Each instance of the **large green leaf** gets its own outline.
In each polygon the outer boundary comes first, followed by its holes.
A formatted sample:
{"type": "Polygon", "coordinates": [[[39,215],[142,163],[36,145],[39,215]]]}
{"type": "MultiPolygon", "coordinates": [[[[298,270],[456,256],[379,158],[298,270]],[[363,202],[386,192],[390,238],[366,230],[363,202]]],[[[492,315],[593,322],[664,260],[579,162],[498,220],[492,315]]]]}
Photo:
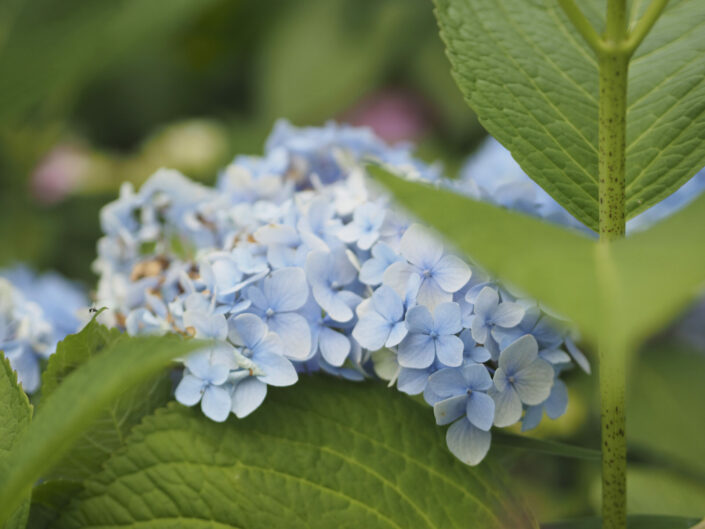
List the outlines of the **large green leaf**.
{"type": "Polygon", "coordinates": [[[57,527],[165,527],[179,522],[179,527],[227,527],[251,529],[281,527],[309,529],[338,527],[403,528],[514,528],[537,527],[522,501],[509,490],[499,468],[487,460],[477,467],[468,467],[453,457],[444,446],[443,432],[429,421],[429,412],[399,393],[374,383],[353,384],[334,379],[315,377],[301,381],[297,387],[272,391],[262,408],[243,421],[232,418],[222,425],[209,421],[196,409],[188,409],[174,403],[147,419],[135,430],[125,451],[110,458],[103,473],[87,482],[87,492],[62,516],[57,527]]]}
{"type": "MultiPolygon", "coordinates": [[[[0,471],[7,465],[9,455],[19,439],[29,426],[32,416],[32,407],[26,395],[18,383],[16,374],[11,367],[9,362],[0,351],[0,471]]],[[[12,515],[4,524],[0,520],[0,526],[4,529],[24,529],[29,511],[29,498],[27,497],[12,515]]]]}
{"type": "Polygon", "coordinates": [[[628,441],[635,451],[643,453],[647,459],[654,460],[682,473],[705,482],[705,459],[702,454],[705,441],[705,387],[705,355],[673,346],[660,345],[645,352],[639,356],[633,367],[633,376],[630,381],[627,405],[629,413],[628,441]]]}
{"type": "Polygon", "coordinates": [[[705,197],[700,197],[682,211],[651,229],[609,245],[598,243],[574,231],[554,226],[528,216],[466,198],[451,191],[396,178],[377,167],[370,167],[370,172],[395,194],[396,199],[420,218],[438,230],[460,249],[501,280],[508,281],[573,320],[588,339],[595,344],[602,333],[609,331],[621,346],[632,347],[657,331],[692,300],[705,282],[705,197]]]}
{"type": "MultiPolygon", "coordinates": [[[[35,489],[32,496],[32,512],[30,521],[33,527],[46,526],[57,516],[61,509],[82,487],[82,480],[97,473],[101,468],[103,463],[114,451],[123,446],[130,431],[144,416],[149,414],[169,400],[172,385],[167,370],[147,381],[126,391],[107,406],[53,468],[42,475],[43,481],[40,489],[35,489]]],[[[94,356],[104,351],[126,336],[117,329],[110,329],[98,323],[95,318],[77,334],[68,336],[58,344],[55,354],[51,356],[42,377],[42,404],[56,389],[67,376],[94,356]]]]}
{"type": "Polygon", "coordinates": [[[0,524],[16,508],[38,478],[60,461],[63,456],[113,400],[132,387],[144,383],[165,367],[172,358],[186,354],[200,344],[196,341],[186,341],[178,336],[122,339],[87,362],[68,376],[42,405],[28,429],[21,437],[8,456],[9,464],[4,466],[0,475],[0,524]]]}
{"type": "MultiPolygon", "coordinates": [[[[627,529],[691,529],[694,525],[698,523],[698,519],[682,517],[646,515],[631,515],[627,517],[627,529]]],[[[550,523],[540,525],[542,529],[602,529],[601,518],[589,518],[584,519],[550,523]]]]}
{"type": "Polygon", "coordinates": [[[536,438],[524,435],[519,435],[498,431],[493,434],[493,443],[496,445],[522,450],[554,456],[592,461],[601,461],[601,453],[599,450],[586,448],[559,442],[536,438]]]}
{"type": "MultiPolygon", "coordinates": [[[[589,227],[596,229],[598,217],[597,185],[598,83],[597,62],[593,53],[572,26],[555,0],[435,0],[437,17],[456,79],[466,99],[488,131],[507,147],[524,170],[552,196],[589,227]]],[[[672,1],[634,56],[629,76],[627,120],[626,201],[627,216],[631,217],[672,193],[705,164],[705,150],[697,148],[705,138],[705,73],[701,66],[705,59],[705,42],[700,36],[705,25],[705,3],[699,0],[672,1]]],[[[604,0],[584,0],[580,6],[599,32],[604,25],[604,0]]],[[[638,10],[642,2],[631,2],[638,10]]]]}

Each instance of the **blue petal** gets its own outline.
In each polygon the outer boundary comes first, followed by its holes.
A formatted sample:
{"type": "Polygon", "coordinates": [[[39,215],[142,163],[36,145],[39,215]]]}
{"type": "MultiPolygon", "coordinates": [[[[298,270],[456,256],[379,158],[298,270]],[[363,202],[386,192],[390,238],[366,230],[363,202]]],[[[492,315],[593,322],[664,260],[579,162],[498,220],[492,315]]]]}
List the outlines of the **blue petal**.
{"type": "Polygon", "coordinates": [[[273,271],[271,275],[264,280],[263,290],[265,296],[271,305],[272,309],[278,312],[297,310],[304,305],[308,297],[308,285],[306,280],[306,276],[302,268],[288,267],[273,271]]]}
{"type": "Polygon", "coordinates": [[[433,277],[424,277],[421,283],[416,297],[419,304],[427,306],[428,308],[432,310],[441,303],[451,302],[453,295],[443,290],[433,277]]]}
{"type": "Polygon", "coordinates": [[[235,343],[243,345],[254,351],[257,345],[264,337],[267,332],[267,326],[260,318],[253,314],[247,313],[245,314],[240,314],[231,320],[236,334],[233,338],[235,343]]]}
{"type": "Polygon", "coordinates": [[[471,335],[474,341],[480,344],[484,344],[488,341],[489,335],[489,327],[483,315],[477,314],[472,317],[470,329],[471,331],[471,335]]]}
{"type": "Polygon", "coordinates": [[[508,376],[512,376],[532,363],[537,358],[538,352],[538,344],[533,336],[528,334],[519,338],[512,343],[500,353],[499,362],[499,366],[506,372],[508,376]]]}
{"type": "Polygon", "coordinates": [[[542,405],[529,406],[526,410],[524,416],[522,420],[522,425],[521,430],[522,432],[530,430],[537,427],[543,417],[544,406],[542,405]]]}
{"type": "Polygon", "coordinates": [[[461,365],[463,360],[463,349],[464,347],[462,341],[455,335],[440,336],[435,339],[435,349],[436,355],[439,361],[446,366],[451,367],[456,367],[461,365]]]}
{"type": "Polygon", "coordinates": [[[462,394],[466,396],[467,385],[460,369],[452,368],[444,368],[437,371],[428,377],[428,385],[432,391],[441,397],[446,398],[462,394]]]}
{"type": "Polygon", "coordinates": [[[421,369],[429,367],[433,362],[435,358],[435,350],[434,341],[427,334],[409,334],[402,341],[399,346],[398,353],[398,359],[400,366],[417,369],[421,369]]]}
{"type": "Polygon", "coordinates": [[[486,366],[479,364],[473,364],[469,365],[466,365],[461,368],[461,372],[465,383],[465,387],[474,391],[487,391],[492,385],[492,380],[486,366]]]}
{"type": "Polygon", "coordinates": [[[429,377],[429,370],[425,369],[417,369],[405,368],[401,367],[397,381],[397,386],[398,390],[411,395],[416,395],[424,391],[429,377]]]}
{"type": "Polygon", "coordinates": [[[393,326],[385,343],[386,348],[393,347],[399,344],[404,338],[407,335],[408,331],[405,321],[400,321],[393,326]]]}
{"type": "Polygon", "coordinates": [[[467,394],[462,394],[445,399],[438,402],[433,406],[435,419],[438,425],[445,425],[454,421],[465,414],[466,408],[467,394]]]}
{"type": "Polygon", "coordinates": [[[201,408],[203,412],[207,417],[216,422],[224,422],[227,418],[231,409],[231,397],[229,391],[222,387],[210,385],[206,388],[201,401],[201,408]]]}
{"type": "Polygon", "coordinates": [[[475,314],[479,315],[483,315],[484,319],[488,319],[490,315],[494,312],[499,303],[499,294],[495,289],[489,286],[485,286],[475,298],[474,305],[475,314]]]}
{"type": "Polygon", "coordinates": [[[389,286],[383,285],[376,290],[372,296],[371,300],[375,311],[385,318],[388,322],[396,322],[402,319],[404,309],[402,301],[395,291],[389,286]]]}
{"type": "Polygon", "coordinates": [[[473,391],[469,396],[467,400],[466,411],[467,418],[473,425],[482,430],[487,431],[491,428],[494,420],[495,410],[495,401],[488,395],[478,391],[473,391]]]}
{"type": "Polygon", "coordinates": [[[324,359],[334,367],[338,367],[342,366],[349,354],[351,349],[351,345],[349,339],[344,335],[328,327],[321,328],[319,339],[319,348],[324,359]]]}
{"type": "Polygon", "coordinates": [[[466,418],[462,418],[450,426],[446,434],[446,440],[449,450],[461,461],[469,465],[476,465],[482,461],[489,450],[491,442],[491,436],[490,432],[483,431],[473,426],[466,418]]]}
{"type": "Polygon", "coordinates": [[[573,359],[583,371],[590,375],[591,369],[589,362],[585,356],[578,348],[575,344],[572,339],[568,338],[564,341],[569,352],[573,359]]]}
{"type": "Polygon", "coordinates": [[[375,351],[381,349],[384,345],[390,334],[390,323],[376,312],[371,311],[361,317],[352,331],[352,335],[361,346],[371,351],[375,351]]]}
{"type": "Polygon", "coordinates": [[[310,327],[306,319],[301,314],[290,312],[276,314],[268,320],[268,324],[271,331],[276,333],[280,337],[284,343],[286,357],[287,356],[295,360],[302,360],[307,358],[311,349],[311,332],[310,327]]]}
{"type": "Polygon", "coordinates": [[[462,328],[461,323],[461,318],[460,307],[457,303],[451,302],[443,303],[436,306],[433,313],[434,325],[436,332],[440,335],[454,335],[460,332],[462,328]]]}
{"type": "Polygon", "coordinates": [[[492,314],[492,322],[496,325],[501,327],[510,328],[519,324],[523,319],[525,312],[524,308],[520,304],[511,302],[501,302],[492,314]]]}
{"type": "Polygon", "coordinates": [[[257,366],[265,373],[256,377],[261,381],[269,385],[278,386],[288,386],[292,385],[299,379],[295,369],[290,361],[282,356],[275,354],[265,353],[258,356],[256,360],[257,366]]]}
{"type": "Polygon", "coordinates": [[[443,245],[439,238],[427,228],[419,224],[412,224],[403,235],[400,242],[400,251],[405,258],[413,264],[423,269],[428,268],[432,268],[441,258],[443,254],[443,245]]]}
{"type": "Polygon", "coordinates": [[[412,276],[419,276],[418,269],[403,260],[392,264],[386,269],[383,275],[383,284],[388,286],[395,290],[400,297],[405,296],[408,285],[412,276]]]}
{"type": "Polygon", "coordinates": [[[522,402],[528,405],[535,405],[540,403],[547,399],[550,393],[553,384],[555,372],[551,365],[537,357],[531,364],[515,374],[514,387],[522,402]]]}
{"type": "Polygon", "coordinates": [[[465,262],[457,257],[452,255],[445,255],[433,268],[433,277],[441,288],[446,292],[453,293],[461,289],[469,280],[471,276],[471,270],[465,262]]]}
{"type": "Polygon", "coordinates": [[[186,373],[175,390],[175,397],[177,401],[186,406],[192,406],[200,401],[206,384],[200,379],[190,374],[186,373]]]}
{"type": "Polygon", "coordinates": [[[344,298],[338,294],[341,293],[331,289],[326,285],[314,285],[312,289],[313,296],[323,310],[334,320],[340,322],[346,322],[352,319],[354,315],[350,307],[345,302],[344,298]]]}
{"type": "Polygon", "coordinates": [[[502,392],[493,387],[489,390],[488,394],[495,402],[495,415],[494,424],[499,427],[505,427],[514,424],[520,420],[522,412],[522,403],[513,387],[508,384],[502,392]]]}
{"type": "Polygon", "coordinates": [[[555,420],[563,415],[567,409],[568,399],[567,389],[565,383],[557,378],[550,393],[550,394],[544,405],[547,414],[550,418],[555,420]]]}
{"type": "Polygon", "coordinates": [[[248,377],[237,384],[233,392],[231,410],[239,418],[244,418],[257,408],[263,401],[267,392],[267,385],[254,377],[248,377]]]}
{"type": "Polygon", "coordinates": [[[406,322],[409,332],[415,334],[417,333],[427,335],[434,331],[434,321],[428,309],[422,305],[418,305],[408,310],[406,317],[406,322]]]}

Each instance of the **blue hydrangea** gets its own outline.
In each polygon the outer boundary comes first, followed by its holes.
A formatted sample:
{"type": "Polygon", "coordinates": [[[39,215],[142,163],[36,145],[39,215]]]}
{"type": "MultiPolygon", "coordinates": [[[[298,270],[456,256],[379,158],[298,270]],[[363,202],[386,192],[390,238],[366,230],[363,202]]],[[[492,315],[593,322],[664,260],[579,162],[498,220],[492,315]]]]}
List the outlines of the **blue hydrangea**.
{"type": "Polygon", "coordinates": [[[57,343],[67,335],[78,331],[88,319],[88,299],[81,287],[52,272],[38,275],[27,268],[20,266],[0,272],[0,349],[8,359],[13,369],[17,371],[19,381],[26,393],[34,393],[39,389],[41,380],[41,368],[47,358],[55,352],[57,343]]]}
{"type": "Polygon", "coordinates": [[[449,449],[467,464],[477,464],[489,450],[492,424],[504,426],[522,421],[528,427],[544,414],[556,416],[563,393],[555,388],[561,373],[572,367],[580,354],[566,330],[548,324],[553,320],[533,302],[517,296],[444,247],[439,236],[392,207],[387,198],[367,182],[365,162],[372,159],[411,179],[435,180],[441,185],[456,185],[442,179],[438,170],[414,159],[408,146],[388,147],[368,131],[330,124],[322,128],[297,129],[282,121],[275,128],[262,157],[239,157],[222,171],[214,188],[199,185],[172,171],[159,171],[137,191],[127,187],[101,214],[104,230],[95,267],[99,274],[98,303],[109,307],[108,321],[134,334],[174,332],[213,341],[210,348],[187,358],[175,398],[187,406],[200,405],[204,414],[216,421],[249,415],[266,399],[267,387],[293,385],[301,374],[319,371],[351,380],[380,377],[407,394],[422,395],[435,410],[438,422],[450,425],[446,436],[449,449]],[[535,346],[531,353],[516,350],[530,339],[535,346]]]}

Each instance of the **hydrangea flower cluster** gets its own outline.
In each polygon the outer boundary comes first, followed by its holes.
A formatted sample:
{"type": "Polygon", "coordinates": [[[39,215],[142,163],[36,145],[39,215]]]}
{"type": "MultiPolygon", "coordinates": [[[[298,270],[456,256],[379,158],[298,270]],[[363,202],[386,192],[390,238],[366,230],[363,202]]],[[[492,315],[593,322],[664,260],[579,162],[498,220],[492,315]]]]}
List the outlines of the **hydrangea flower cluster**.
{"type": "Polygon", "coordinates": [[[68,281],[55,273],[48,273],[38,276],[22,266],[0,272],[0,349],[18,374],[18,379],[27,393],[33,393],[40,387],[41,373],[41,363],[55,352],[56,344],[67,335],[78,331],[84,322],[80,314],[82,310],[87,314],[88,301],[86,296],[79,286],[68,281]]]}
{"type": "Polygon", "coordinates": [[[524,429],[536,426],[545,412],[555,418],[565,411],[568,396],[558,376],[576,362],[589,372],[589,366],[564,329],[535,303],[507,290],[446,249],[438,237],[391,207],[387,198],[366,183],[365,162],[372,159],[410,178],[441,181],[440,170],[415,160],[408,146],[388,147],[367,130],[329,124],[322,128],[297,129],[281,121],[269,138],[264,157],[238,157],[222,171],[214,187],[202,186],[169,169],[156,172],[137,192],[127,183],[116,201],[103,208],[101,222],[105,235],[99,242],[95,268],[100,277],[97,304],[111,309],[101,316],[132,334],[162,334],[170,331],[209,340],[211,345],[183,360],[183,376],[175,391],[176,400],[187,406],[199,405],[206,417],[223,422],[231,413],[244,418],[263,402],[268,386],[290,386],[304,373],[321,371],[353,380],[378,376],[407,394],[422,394],[433,407],[438,424],[452,424],[446,435],[449,449],[467,464],[478,464],[489,450],[492,426],[505,427],[521,421],[524,429]]]}

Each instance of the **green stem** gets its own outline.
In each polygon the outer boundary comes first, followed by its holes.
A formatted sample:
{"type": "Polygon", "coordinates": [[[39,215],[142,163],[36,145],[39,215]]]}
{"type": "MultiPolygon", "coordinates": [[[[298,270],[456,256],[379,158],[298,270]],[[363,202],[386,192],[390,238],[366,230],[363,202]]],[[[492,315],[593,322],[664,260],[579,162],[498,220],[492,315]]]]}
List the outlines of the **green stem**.
{"type": "Polygon", "coordinates": [[[602,47],[602,43],[598,34],[594,28],[577,5],[574,0],[558,0],[559,4],[571,22],[595,53],[598,53],[602,47]]]}
{"type": "MultiPolygon", "coordinates": [[[[625,178],[627,87],[629,56],[623,47],[627,32],[626,0],[608,0],[606,26],[602,47],[598,52],[599,86],[598,136],[599,158],[598,168],[599,222],[599,233],[602,251],[609,252],[609,242],[625,236],[625,178]]],[[[626,529],[626,424],[625,401],[626,373],[626,350],[612,339],[620,334],[611,331],[616,315],[605,312],[602,338],[599,345],[599,375],[601,410],[602,459],[602,529],[626,529]]],[[[605,308],[614,306],[614,300],[606,299],[602,301],[605,308]]],[[[612,279],[607,270],[605,280],[612,279]]],[[[606,292],[615,292],[610,288],[606,292]]]]}
{"type": "Polygon", "coordinates": [[[616,47],[609,51],[603,51],[598,55],[599,75],[599,111],[598,115],[599,181],[598,191],[599,201],[599,228],[600,240],[607,241],[623,237],[625,233],[625,161],[626,139],[626,110],[628,63],[628,56],[616,47]]]}

